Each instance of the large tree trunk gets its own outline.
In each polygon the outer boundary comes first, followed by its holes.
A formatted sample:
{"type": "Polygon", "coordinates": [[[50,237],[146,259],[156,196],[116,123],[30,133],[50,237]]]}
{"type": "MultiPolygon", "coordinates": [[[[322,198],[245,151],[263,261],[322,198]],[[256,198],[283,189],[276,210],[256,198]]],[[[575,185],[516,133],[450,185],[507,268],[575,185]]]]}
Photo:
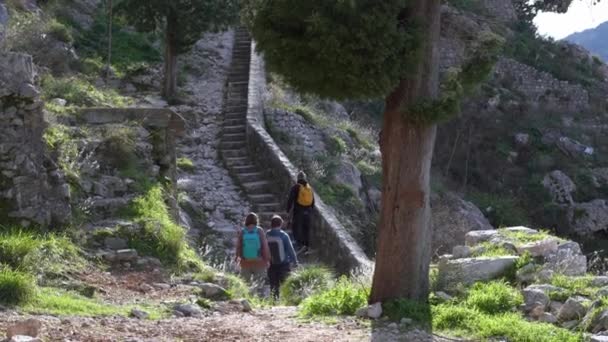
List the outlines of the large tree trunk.
{"type": "Polygon", "coordinates": [[[173,99],[176,93],[177,83],[177,23],[178,17],[172,12],[167,14],[166,20],[165,39],[165,50],[163,95],[167,101],[173,99]]]}
{"type": "Polygon", "coordinates": [[[386,107],[380,142],[383,161],[383,186],[375,271],[370,302],[382,302],[393,299],[404,298],[422,301],[427,300],[429,289],[429,268],[431,252],[430,169],[436,133],[436,124],[415,124],[407,120],[407,110],[420,99],[436,98],[438,94],[438,49],[440,6],[440,0],[414,0],[408,12],[408,22],[420,23],[425,33],[425,42],[419,63],[386,100],[386,107]]]}

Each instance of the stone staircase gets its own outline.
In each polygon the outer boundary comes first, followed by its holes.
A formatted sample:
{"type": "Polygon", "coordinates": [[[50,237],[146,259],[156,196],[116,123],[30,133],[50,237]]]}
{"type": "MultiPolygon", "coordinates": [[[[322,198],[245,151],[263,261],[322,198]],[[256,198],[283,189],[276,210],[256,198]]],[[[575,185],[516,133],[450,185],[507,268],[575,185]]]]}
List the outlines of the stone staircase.
{"type": "Polygon", "coordinates": [[[247,148],[246,133],[250,59],[251,61],[251,38],[245,29],[236,29],[231,70],[228,77],[227,92],[224,107],[224,119],[220,145],[220,153],[226,167],[245,193],[254,210],[259,216],[261,225],[268,228],[272,215],[278,214],[286,218],[287,214],[283,212],[282,204],[285,193],[281,193],[286,189],[277,189],[274,183],[255,162],[255,158],[247,148]]]}

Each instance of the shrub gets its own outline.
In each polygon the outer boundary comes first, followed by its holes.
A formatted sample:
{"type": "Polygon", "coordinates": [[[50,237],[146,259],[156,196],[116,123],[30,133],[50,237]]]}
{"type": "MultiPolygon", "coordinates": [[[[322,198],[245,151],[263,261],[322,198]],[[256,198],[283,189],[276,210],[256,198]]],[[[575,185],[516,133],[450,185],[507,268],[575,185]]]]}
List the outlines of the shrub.
{"type": "Polygon", "coordinates": [[[330,137],[329,137],[327,142],[328,148],[329,153],[333,155],[340,155],[346,152],[348,147],[347,146],[345,142],[342,138],[336,136],[332,136],[330,137]]]}
{"type": "Polygon", "coordinates": [[[283,302],[288,305],[298,305],[307,297],[319,291],[328,289],[332,283],[333,275],[329,269],[321,266],[309,266],[299,269],[290,275],[280,288],[280,297],[283,302]]]}
{"type": "Polygon", "coordinates": [[[508,312],[517,307],[523,303],[523,299],[518,290],[510,286],[505,281],[495,281],[487,283],[476,283],[470,290],[467,296],[465,303],[468,307],[474,308],[484,313],[493,314],[508,312]]]}
{"type": "Polygon", "coordinates": [[[428,304],[414,301],[407,299],[399,299],[390,301],[383,304],[383,311],[385,316],[394,321],[398,321],[402,318],[409,318],[424,325],[430,324],[431,320],[431,308],[428,304]]]}
{"type": "Polygon", "coordinates": [[[360,308],[366,305],[370,290],[361,284],[357,284],[343,276],[338,281],[335,285],[328,289],[317,293],[305,299],[300,305],[301,314],[308,317],[315,316],[344,315],[352,315],[360,308]]]}
{"type": "Polygon", "coordinates": [[[0,260],[9,267],[36,274],[43,274],[62,273],[69,263],[71,269],[77,268],[85,263],[80,254],[81,250],[66,237],[53,235],[40,235],[16,229],[11,229],[0,234],[0,260]]]}
{"type": "Polygon", "coordinates": [[[75,77],[55,78],[49,74],[42,77],[42,92],[44,99],[49,100],[55,98],[61,98],[66,100],[69,105],[86,107],[93,106],[125,107],[132,102],[132,99],[119,95],[114,89],[101,89],[97,88],[84,79],[75,77]]]}
{"type": "Polygon", "coordinates": [[[35,279],[32,275],[18,271],[11,270],[6,267],[0,267],[0,304],[7,305],[13,305],[24,304],[33,298],[36,292],[36,284],[35,279]]]}
{"type": "Polygon", "coordinates": [[[136,150],[135,134],[134,129],[128,126],[114,125],[109,125],[104,131],[104,139],[102,143],[101,148],[104,158],[108,160],[110,164],[122,170],[126,170],[130,168],[135,168],[136,161],[135,148],[136,150]]]}
{"type": "Polygon", "coordinates": [[[186,172],[190,172],[191,173],[194,171],[195,167],[193,161],[190,159],[185,157],[181,157],[177,159],[177,167],[186,172]]]}
{"type": "Polygon", "coordinates": [[[526,211],[522,209],[516,199],[510,197],[505,195],[482,193],[479,192],[470,194],[470,200],[484,212],[492,224],[492,225],[497,227],[525,225],[529,220],[526,211]]]}
{"type": "Polygon", "coordinates": [[[74,39],[71,32],[69,28],[64,25],[56,20],[50,20],[48,30],[51,36],[58,40],[69,44],[73,43],[74,39]]]}
{"type": "Polygon", "coordinates": [[[133,202],[131,209],[136,221],[142,226],[141,232],[133,232],[127,230],[120,232],[129,238],[129,245],[143,254],[157,257],[168,265],[175,267],[177,271],[195,270],[199,271],[203,269],[202,263],[194,251],[187,243],[185,234],[185,230],[174,222],[170,215],[164,200],[164,192],[159,184],[150,188],[146,194],[136,198],[133,202]]]}

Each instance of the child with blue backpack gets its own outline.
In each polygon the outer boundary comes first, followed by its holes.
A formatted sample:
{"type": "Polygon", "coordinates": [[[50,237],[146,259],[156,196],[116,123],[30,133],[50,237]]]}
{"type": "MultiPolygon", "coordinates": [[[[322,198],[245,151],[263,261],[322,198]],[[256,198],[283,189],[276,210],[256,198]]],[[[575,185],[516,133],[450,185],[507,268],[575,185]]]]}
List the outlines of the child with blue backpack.
{"type": "Polygon", "coordinates": [[[266,234],[271,257],[270,266],[268,269],[268,277],[270,285],[270,289],[272,294],[275,299],[279,297],[279,290],[281,285],[289,275],[291,271],[291,264],[298,265],[297,257],[289,235],[284,231],[282,230],[283,220],[280,216],[274,215],[271,220],[271,228],[266,234]]]}
{"type": "Polygon", "coordinates": [[[237,241],[236,254],[237,262],[239,262],[241,269],[241,276],[246,280],[250,282],[257,281],[263,281],[266,275],[266,271],[270,263],[270,254],[265,232],[262,228],[258,226],[259,221],[258,217],[255,213],[251,213],[246,216],[245,222],[245,226],[239,233],[237,241]]]}

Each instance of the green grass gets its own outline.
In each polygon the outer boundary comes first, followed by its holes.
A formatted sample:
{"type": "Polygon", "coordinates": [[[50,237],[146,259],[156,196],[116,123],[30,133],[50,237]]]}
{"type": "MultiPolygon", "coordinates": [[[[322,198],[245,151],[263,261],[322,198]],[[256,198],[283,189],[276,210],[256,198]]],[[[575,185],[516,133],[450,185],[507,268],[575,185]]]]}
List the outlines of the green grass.
{"type": "Polygon", "coordinates": [[[68,271],[76,270],[83,266],[85,262],[81,255],[81,250],[67,237],[50,234],[44,235],[17,229],[8,229],[7,231],[0,233],[0,259],[4,264],[13,269],[35,274],[59,274],[68,271]]]}
{"type": "Polygon", "coordinates": [[[177,159],[177,167],[182,170],[186,172],[192,173],[193,172],[195,168],[194,164],[192,160],[186,157],[181,157],[177,159]]]}
{"type": "Polygon", "coordinates": [[[192,248],[187,244],[185,229],[175,223],[171,217],[165,201],[164,191],[159,184],[150,188],[147,193],[134,199],[131,209],[131,212],[135,219],[142,227],[141,231],[136,232],[122,231],[121,234],[129,239],[129,246],[137,250],[139,253],[156,257],[179,272],[191,270],[198,271],[203,269],[203,265],[201,260],[192,248]]]}
{"type": "Polygon", "coordinates": [[[494,315],[486,314],[476,309],[464,305],[442,304],[432,308],[432,315],[433,327],[436,332],[444,332],[454,336],[485,340],[494,337],[500,337],[512,342],[579,342],[583,340],[582,334],[572,332],[547,323],[529,322],[518,313],[505,313],[494,315]]]}
{"type": "Polygon", "coordinates": [[[37,291],[36,278],[30,274],[19,271],[14,271],[7,267],[2,267],[0,264],[0,305],[17,305],[29,302],[35,295],[37,291]]]}
{"type": "Polygon", "coordinates": [[[280,289],[280,297],[282,302],[288,305],[299,305],[305,298],[318,292],[329,288],[333,281],[333,275],[330,270],[322,266],[315,266],[313,265],[300,268],[293,272],[283,284],[280,289]]]}
{"type": "MultiPolygon", "coordinates": [[[[115,17],[113,22],[112,53],[112,66],[119,76],[143,69],[149,66],[149,64],[156,63],[161,61],[161,56],[160,51],[153,46],[153,35],[136,32],[129,29],[127,24],[121,17],[115,17]]],[[[75,39],[75,45],[79,52],[86,58],[97,59],[105,61],[108,43],[107,38],[107,27],[106,29],[107,17],[102,11],[101,14],[96,17],[92,27],[86,31],[80,30],[75,39]]]]}
{"type": "Polygon", "coordinates": [[[23,310],[30,313],[43,314],[50,314],[60,316],[78,316],[89,317],[112,316],[128,316],[133,308],[138,308],[150,314],[149,319],[160,319],[168,316],[168,310],[156,306],[146,305],[115,305],[104,303],[98,300],[89,298],[70,292],[62,290],[50,288],[42,288],[38,296],[30,302],[31,303],[24,306],[23,310]]]}
{"type": "Polygon", "coordinates": [[[517,289],[512,287],[503,281],[495,281],[487,283],[477,283],[470,289],[465,302],[466,306],[477,309],[484,313],[491,314],[495,314],[508,312],[517,307],[523,303],[523,298],[517,289]]]}
{"type": "Polygon", "coordinates": [[[499,234],[511,240],[516,244],[524,244],[541,241],[551,238],[558,240],[563,240],[552,235],[544,230],[540,230],[535,234],[530,234],[525,232],[517,231],[509,231],[505,229],[498,229],[499,234]]]}
{"type": "MultiPolygon", "coordinates": [[[[113,89],[102,89],[95,86],[82,77],[72,77],[56,78],[51,75],[45,75],[42,79],[42,94],[44,99],[48,101],[54,98],[61,98],[66,100],[69,107],[89,107],[96,106],[119,107],[126,107],[134,101],[130,98],[122,96],[113,89]]],[[[49,106],[46,108],[50,110],[54,109],[63,112],[66,108],[60,108],[49,106]]]]}
{"type": "Polygon", "coordinates": [[[483,242],[477,246],[473,251],[472,255],[475,257],[488,257],[509,256],[517,253],[509,250],[502,246],[489,242],[483,242]]]}
{"type": "Polygon", "coordinates": [[[563,291],[551,292],[550,295],[551,299],[564,301],[568,298],[577,295],[590,297],[594,297],[599,289],[599,287],[592,286],[592,281],[594,277],[591,275],[577,277],[573,277],[560,274],[555,274],[551,279],[550,284],[563,289],[563,291]]]}
{"type": "Polygon", "coordinates": [[[305,299],[300,305],[300,314],[306,317],[321,316],[344,315],[353,315],[357,309],[366,306],[370,291],[370,288],[362,284],[355,283],[345,277],[341,277],[336,284],[326,290],[317,293],[305,299]]]}

